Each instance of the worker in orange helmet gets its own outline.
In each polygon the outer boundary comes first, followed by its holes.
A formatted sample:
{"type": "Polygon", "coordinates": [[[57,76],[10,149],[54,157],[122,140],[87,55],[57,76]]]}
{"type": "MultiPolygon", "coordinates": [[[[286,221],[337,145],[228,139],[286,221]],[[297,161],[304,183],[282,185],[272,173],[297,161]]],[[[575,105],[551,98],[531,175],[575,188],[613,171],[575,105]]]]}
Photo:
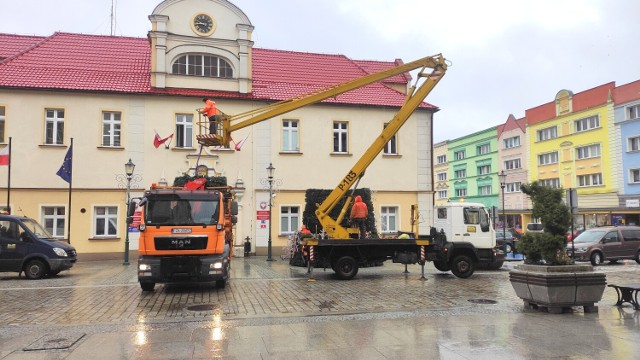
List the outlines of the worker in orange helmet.
{"type": "Polygon", "coordinates": [[[202,99],[206,106],[198,111],[206,116],[207,116],[210,125],[209,129],[209,133],[212,134],[216,133],[216,130],[218,126],[218,122],[220,121],[219,111],[214,101],[207,97],[202,99]]]}
{"type": "Polygon", "coordinates": [[[360,231],[359,238],[364,238],[366,233],[366,219],[368,215],[368,209],[366,204],[362,200],[361,196],[359,195],[355,197],[354,203],[351,209],[350,216],[351,221],[357,225],[360,231]]]}
{"type": "Polygon", "coordinates": [[[311,234],[311,231],[304,225],[302,225],[300,233],[303,234],[311,234]]]}

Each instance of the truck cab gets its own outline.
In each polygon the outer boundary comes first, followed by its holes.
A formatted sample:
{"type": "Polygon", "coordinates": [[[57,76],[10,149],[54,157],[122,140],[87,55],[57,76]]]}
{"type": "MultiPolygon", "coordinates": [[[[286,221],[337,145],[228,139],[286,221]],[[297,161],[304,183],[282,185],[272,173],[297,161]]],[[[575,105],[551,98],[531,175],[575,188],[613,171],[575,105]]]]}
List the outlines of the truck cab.
{"type": "Polygon", "coordinates": [[[496,245],[496,240],[495,231],[491,225],[490,218],[488,211],[482,203],[469,203],[461,202],[459,203],[449,203],[445,205],[435,207],[434,216],[434,226],[438,231],[443,230],[446,235],[449,242],[470,242],[477,248],[494,248],[496,245]]]}

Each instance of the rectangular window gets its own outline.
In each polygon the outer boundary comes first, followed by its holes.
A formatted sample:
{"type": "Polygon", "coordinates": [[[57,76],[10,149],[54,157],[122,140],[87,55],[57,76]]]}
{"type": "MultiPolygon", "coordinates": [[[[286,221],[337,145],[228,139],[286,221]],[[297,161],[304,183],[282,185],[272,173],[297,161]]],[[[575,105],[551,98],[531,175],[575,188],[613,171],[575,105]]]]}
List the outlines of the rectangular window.
{"type": "Polygon", "coordinates": [[[478,189],[478,194],[481,195],[491,195],[492,193],[492,186],[488,185],[490,186],[479,186],[478,189]]]}
{"type": "Polygon", "coordinates": [[[558,153],[556,152],[552,152],[550,153],[542,154],[538,155],[538,165],[542,166],[543,165],[554,164],[558,162],[558,153]]]}
{"type": "Polygon", "coordinates": [[[193,115],[189,114],[176,114],[176,148],[189,148],[193,147],[193,115]]]}
{"type": "Polygon", "coordinates": [[[64,127],[64,110],[58,109],[45,109],[45,144],[50,145],[63,145],[64,127]]]}
{"type": "Polygon", "coordinates": [[[590,145],[576,148],[576,158],[579,160],[583,159],[596,157],[600,157],[600,144],[596,144],[594,145],[590,145]]]}
{"type": "Polygon", "coordinates": [[[298,137],[298,120],[283,120],[282,125],[282,151],[287,152],[299,152],[298,137]]]}
{"type": "Polygon", "coordinates": [[[448,197],[448,191],[446,190],[438,190],[437,193],[438,199],[444,199],[448,197]]]}
{"type": "MultiPolygon", "coordinates": [[[[383,150],[385,155],[396,155],[398,154],[397,149],[397,134],[396,132],[385,145],[384,150],[383,150]]],[[[385,124],[384,127],[387,128],[385,127],[389,124],[385,124]]]]}
{"type": "Polygon", "coordinates": [[[640,118],[640,105],[634,105],[626,108],[627,121],[628,120],[636,119],[640,118]]]}
{"type": "Polygon", "coordinates": [[[437,156],[437,161],[436,161],[438,165],[447,163],[447,156],[445,155],[441,155],[437,156]]]}
{"type": "Polygon", "coordinates": [[[103,112],[102,140],[102,146],[109,147],[116,147],[120,146],[121,142],[121,112],[103,112]]]}
{"type": "Polygon", "coordinates": [[[280,209],[280,234],[290,234],[294,233],[298,230],[299,226],[299,207],[295,206],[282,206],[280,209]]]}
{"type": "Polygon", "coordinates": [[[598,128],[600,127],[599,122],[599,117],[597,115],[586,118],[577,120],[574,121],[575,128],[575,132],[580,132],[598,128]]]}
{"type": "Polygon", "coordinates": [[[437,180],[440,181],[446,181],[447,179],[447,172],[445,171],[441,172],[438,172],[437,175],[437,180]]]}
{"type": "Polygon", "coordinates": [[[117,207],[113,206],[96,206],[94,209],[94,229],[96,237],[115,237],[117,234],[118,220],[118,216],[117,207]]]}
{"type": "Polygon", "coordinates": [[[460,151],[458,151],[454,153],[454,158],[457,160],[461,160],[465,159],[466,155],[464,150],[460,151]]]}
{"type": "Polygon", "coordinates": [[[557,128],[554,126],[555,127],[551,127],[543,129],[537,131],[537,141],[542,141],[557,138],[557,128]]]}
{"type": "Polygon", "coordinates": [[[0,143],[5,143],[5,107],[1,106],[0,107],[0,143]]]}
{"type": "Polygon", "coordinates": [[[507,170],[520,169],[521,167],[521,163],[520,159],[512,159],[514,160],[509,160],[504,162],[504,168],[507,170]]]}
{"type": "Polygon", "coordinates": [[[602,180],[602,175],[603,174],[600,173],[596,174],[580,175],[577,177],[578,181],[578,185],[579,187],[583,187],[596,186],[603,185],[602,180]]]}
{"type": "Polygon", "coordinates": [[[398,231],[398,208],[391,206],[381,206],[381,227],[382,233],[394,233],[398,231]]]}
{"type": "Polygon", "coordinates": [[[640,183],[640,169],[630,169],[629,174],[629,183],[633,184],[637,184],[640,183]]]}
{"type": "Polygon", "coordinates": [[[478,146],[477,145],[476,151],[477,149],[477,155],[481,155],[488,154],[490,151],[490,144],[483,144],[478,146]]]}
{"type": "Polygon", "coordinates": [[[480,166],[477,168],[478,174],[479,175],[485,175],[490,173],[491,171],[491,166],[489,165],[483,165],[485,166],[480,166]]]}
{"type": "Polygon", "coordinates": [[[520,188],[521,186],[521,182],[514,182],[512,183],[506,183],[505,186],[505,193],[510,193],[521,192],[520,188]]]}
{"type": "Polygon", "coordinates": [[[461,169],[463,170],[456,170],[454,174],[455,174],[455,178],[458,179],[462,178],[466,178],[466,169],[461,169]]]}
{"type": "Polygon", "coordinates": [[[520,136],[514,136],[516,137],[512,137],[504,139],[503,140],[503,144],[505,149],[507,149],[515,147],[520,146],[520,136]]]}
{"type": "Polygon", "coordinates": [[[46,230],[50,232],[55,238],[64,238],[65,234],[65,207],[42,207],[42,214],[43,224],[46,230]]]}
{"type": "Polygon", "coordinates": [[[539,180],[540,185],[549,187],[554,188],[560,188],[560,183],[559,178],[553,178],[551,179],[543,179],[539,180]]]}
{"type": "Polygon", "coordinates": [[[348,153],[348,122],[333,122],[333,153],[348,153]]]}
{"type": "Polygon", "coordinates": [[[463,197],[467,195],[467,189],[465,188],[455,189],[456,197],[463,197]]]}
{"type": "Polygon", "coordinates": [[[633,137],[628,139],[628,152],[636,151],[640,151],[640,136],[636,137],[633,137]]]}

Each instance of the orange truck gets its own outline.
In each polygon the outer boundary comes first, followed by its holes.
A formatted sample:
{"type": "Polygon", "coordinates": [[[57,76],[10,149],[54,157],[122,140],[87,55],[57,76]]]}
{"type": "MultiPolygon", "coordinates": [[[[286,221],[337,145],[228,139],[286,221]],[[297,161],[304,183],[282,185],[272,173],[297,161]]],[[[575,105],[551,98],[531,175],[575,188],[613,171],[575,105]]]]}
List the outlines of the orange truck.
{"type": "Polygon", "coordinates": [[[138,270],[138,280],[143,291],[153,291],[156,283],[213,282],[220,288],[224,288],[229,278],[231,257],[233,245],[233,225],[237,222],[238,206],[230,187],[226,185],[226,178],[197,176],[189,179],[181,186],[158,186],[154,184],[145,192],[143,197],[131,202],[127,214],[132,216],[138,205],[142,211],[142,220],[140,226],[138,270]]]}

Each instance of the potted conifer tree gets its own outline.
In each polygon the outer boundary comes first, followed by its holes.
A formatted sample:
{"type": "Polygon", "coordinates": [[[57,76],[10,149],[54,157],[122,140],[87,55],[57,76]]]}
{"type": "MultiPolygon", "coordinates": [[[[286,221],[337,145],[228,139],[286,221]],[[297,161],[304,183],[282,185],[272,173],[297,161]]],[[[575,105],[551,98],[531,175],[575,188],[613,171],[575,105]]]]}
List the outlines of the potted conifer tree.
{"type": "Polygon", "coordinates": [[[537,182],[521,185],[522,192],[528,195],[533,203],[532,216],[541,220],[544,227],[544,233],[527,233],[519,240],[518,249],[525,257],[525,263],[510,271],[510,281],[518,297],[522,298],[526,308],[541,308],[546,309],[551,313],[561,313],[566,309],[575,306],[583,306],[585,312],[598,312],[596,303],[600,301],[606,285],[606,278],[604,273],[594,272],[593,267],[587,264],[575,264],[566,252],[566,244],[565,235],[571,220],[571,214],[569,208],[562,202],[563,190],[541,185],[537,182]]]}

